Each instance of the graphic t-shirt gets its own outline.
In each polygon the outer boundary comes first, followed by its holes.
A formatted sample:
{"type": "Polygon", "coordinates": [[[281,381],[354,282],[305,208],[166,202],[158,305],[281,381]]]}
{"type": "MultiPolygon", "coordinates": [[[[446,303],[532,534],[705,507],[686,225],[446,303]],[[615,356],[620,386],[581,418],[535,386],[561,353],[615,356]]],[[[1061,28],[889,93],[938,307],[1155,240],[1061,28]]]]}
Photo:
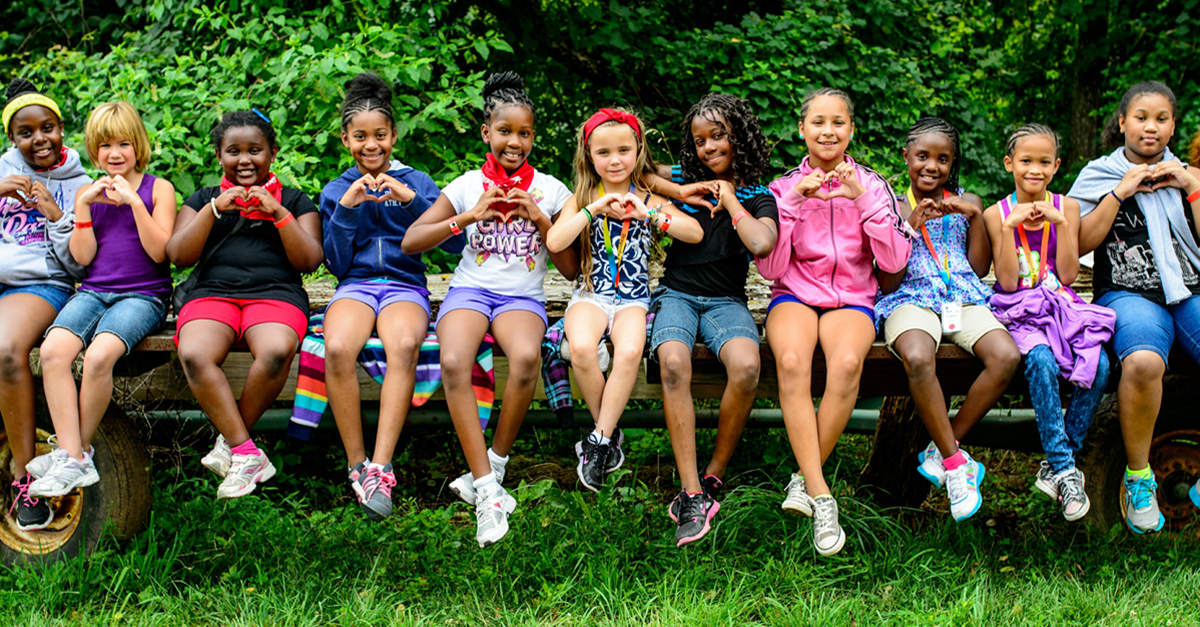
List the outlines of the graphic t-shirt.
{"type": "MultiPolygon", "coordinates": [[[[449,287],[468,287],[487,290],[499,295],[528,297],[545,302],[543,282],[547,269],[548,253],[536,225],[522,218],[515,218],[508,222],[495,218],[463,227],[467,242],[449,287]]],[[[539,171],[534,175],[529,193],[542,212],[549,217],[556,215],[571,195],[566,186],[555,178],[539,171]]],[[[457,215],[472,210],[484,192],[481,170],[471,170],[452,181],[442,192],[452,204],[457,215]]]]}
{"type": "MultiPolygon", "coordinates": [[[[1113,224],[1101,245],[1094,252],[1094,294],[1097,299],[1108,291],[1129,291],[1165,307],[1166,299],[1150,243],[1145,216],[1138,203],[1137,195],[1133,195],[1121,204],[1113,224]]],[[[1172,243],[1179,261],[1183,282],[1193,294],[1200,294],[1200,274],[1192,265],[1172,233],[1172,243]]],[[[1194,233],[1196,228],[1190,207],[1184,199],[1184,213],[1189,231],[1194,233]]]]}
{"type": "MultiPolygon", "coordinates": [[[[188,301],[206,297],[279,300],[293,304],[308,314],[308,296],[303,287],[301,274],[289,261],[279,231],[272,220],[247,220],[240,229],[223,242],[201,270],[199,282],[188,295],[188,301]]],[[[318,210],[310,198],[301,191],[284,186],[280,203],[296,217],[318,210]]],[[[201,254],[201,259],[214,246],[221,242],[237,223],[240,212],[226,212],[214,223],[201,254]]],[[[199,189],[189,197],[184,204],[197,210],[203,209],[213,198],[220,194],[220,188],[216,186],[199,189]]]]}

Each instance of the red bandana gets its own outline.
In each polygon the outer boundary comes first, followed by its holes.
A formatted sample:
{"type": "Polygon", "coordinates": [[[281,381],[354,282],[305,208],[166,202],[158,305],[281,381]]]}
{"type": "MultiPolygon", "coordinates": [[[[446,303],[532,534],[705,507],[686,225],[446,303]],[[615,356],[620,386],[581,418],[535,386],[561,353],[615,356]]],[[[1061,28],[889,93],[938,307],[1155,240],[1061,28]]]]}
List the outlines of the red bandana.
{"type": "MultiPolygon", "coordinates": [[[[484,164],[481,169],[483,176],[483,186],[485,192],[494,187],[498,187],[506,192],[514,188],[518,188],[524,191],[529,192],[536,171],[526,160],[511,177],[507,173],[493,154],[489,153],[484,164]]],[[[510,202],[498,202],[492,204],[491,208],[503,214],[507,214],[517,208],[517,204],[510,202]]]]}
{"type": "MultiPolygon", "coordinates": [[[[242,214],[246,219],[263,220],[275,220],[274,216],[268,212],[253,210],[247,211],[246,209],[259,205],[260,201],[254,198],[248,200],[236,199],[235,201],[237,205],[243,208],[242,214]]],[[[259,186],[263,188],[272,195],[276,202],[281,202],[282,184],[274,174],[270,173],[267,181],[259,186]]],[[[226,177],[222,177],[220,187],[222,192],[237,186],[226,177]]]]}
{"type": "Polygon", "coordinates": [[[625,112],[607,108],[602,108],[587,120],[584,125],[585,143],[589,140],[592,133],[599,125],[609,121],[616,121],[630,126],[635,132],[638,138],[641,139],[642,133],[636,116],[625,112]]]}

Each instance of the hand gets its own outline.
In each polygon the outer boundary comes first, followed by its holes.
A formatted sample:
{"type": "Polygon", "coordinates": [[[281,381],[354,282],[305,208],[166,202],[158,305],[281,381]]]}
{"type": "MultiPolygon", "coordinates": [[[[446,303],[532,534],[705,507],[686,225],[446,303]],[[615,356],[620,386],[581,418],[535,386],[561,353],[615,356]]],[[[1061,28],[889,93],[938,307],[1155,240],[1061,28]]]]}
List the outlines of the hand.
{"type": "MultiPolygon", "coordinates": [[[[822,198],[826,200],[841,197],[854,201],[866,191],[858,178],[855,166],[848,162],[842,162],[827,177],[827,181],[838,180],[841,184],[822,198]]],[[[822,193],[818,192],[818,198],[822,193]]]]}
{"type": "Polygon", "coordinates": [[[928,198],[920,200],[917,207],[913,208],[909,216],[908,221],[914,230],[918,230],[929,220],[937,219],[945,215],[944,210],[938,206],[937,202],[928,198]]]}
{"type": "Polygon", "coordinates": [[[120,202],[115,204],[133,205],[138,199],[137,192],[123,175],[118,175],[110,179],[111,183],[111,187],[120,202]]]}
{"type": "Polygon", "coordinates": [[[623,219],[625,215],[624,196],[614,193],[608,193],[587,206],[594,218],[606,216],[619,220],[623,219]]]}
{"type": "Polygon", "coordinates": [[[1146,164],[1139,164],[1127,170],[1122,179],[1114,189],[1114,193],[1122,199],[1128,199],[1132,194],[1144,192],[1153,192],[1152,186],[1144,184],[1144,180],[1148,178],[1150,174],[1150,166],[1146,164]]]}
{"type": "Polygon", "coordinates": [[[736,191],[736,187],[728,181],[720,180],[716,182],[719,187],[718,204],[714,207],[710,209],[710,216],[715,217],[720,211],[726,211],[737,202],[736,191]]]}
{"type": "Polygon", "coordinates": [[[289,212],[279,202],[275,200],[274,196],[264,188],[256,185],[249,188],[246,193],[248,197],[259,201],[257,209],[269,213],[276,219],[282,218],[289,212]]]}
{"type": "Polygon", "coordinates": [[[1043,218],[1053,224],[1060,227],[1066,225],[1066,216],[1060,211],[1054,207],[1053,203],[1042,200],[1033,202],[1036,212],[1043,218]]]}
{"type": "Polygon", "coordinates": [[[508,215],[509,219],[523,218],[538,226],[539,230],[549,229],[550,220],[541,210],[528,192],[515,187],[507,191],[506,197],[508,201],[517,204],[516,209],[508,215]]]}
{"type": "Polygon", "coordinates": [[[1151,176],[1155,181],[1150,188],[1155,191],[1162,188],[1171,187],[1181,189],[1188,193],[1200,188],[1200,181],[1186,168],[1177,160],[1159,162],[1152,170],[1151,176]]]}
{"type": "Polygon", "coordinates": [[[41,181],[35,180],[32,185],[32,196],[30,200],[36,199],[36,205],[39,211],[51,222],[57,222],[62,216],[62,211],[54,200],[54,197],[41,181]]]}
{"type": "Polygon", "coordinates": [[[224,191],[211,201],[218,212],[223,212],[240,211],[241,207],[236,202],[236,200],[248,201],[250,197],[248,190],[241,186],[235,186],[224,191]]]}
{"type": "Polygon", "coordinates": [[[973,203],[967,201],[960,196],[952,196],[941,199],[940,210],[943,215],[959,214],[968,218],[972,218],[981,214],[980,208],[973,203]]]}
{"type": "Polygon", "coordinates": [[[343,195],[339,202],[343,206],[352,208],[357,207],[370,198],[367,193],[368,189],[373,188],[376,186],[374,176],[367,174],[354,181],[343,195]]]}
{"type": "Polygon", "coordinates": [[[493,187],[484,192],[481,196],[475,207],[463,214],[458,222],[460,226],[476,223],[500,217],[503,214],[492,208],[491,204],[508,201],[504,191],[498,187],[493,187]]]}
{"type": "Polygon", "coordinates": [[[715,207],[714,203],[706,199],[710,196],[719,197],[720,189],[716,181],[706,181],[687,184],[680,187],[680,200],[686,204],[697,206],[703,206],[712,209],[715,207]]]}
{"type": "Polygon", "coordinates": [[[8,197],[16,200],[23,205],[29,207],[33,206],[32,178],[25,176],[11,175],[0,180],[0,197],[8,197]]]}
{"type": "Polygon", "coordinates": [[[798,194],[807,198],[811,198],[816,197],[820,189],[824,184],[827,178],[827,174],[822,168],[815,168],[810,174],[802,178],[793,188],[798,194]]]}
{"type": "Polygon", "coordinates": [[[384,202],[388,200],[396,200],[403,204],[407,204],[415,198],[416,192],[394,178],[386,174],[382,174],[373,178],[375,185],[373,188],[376,192],[382,190],[386,192],[380,196],[377,192],[374,196],[368,196],[367,198],[376,202],[384,202]]]}
{"type": "Polygon", "coordinates": [[[627,193],[623,200],[623,204],[624,216],[632,220],[644,221],[649,220],[648,209],[641,199],[632,193],[627,193]]]}
{"type": "Polygon", "coordinates": [[[92,204],[101,204],[117,205],[122,204],[120,201],[109,196],[107,192],[112,190],[116,196],[112,179],[106,176],[99,179],[85,189],[83,193],[79,198],[79,205],[89,206],[92,204]]]}
{"type": "MultiPolygon", "coordinates": [[[[1014,206],[1008,216],[1002,224],[1003,228],[1008,229],[1014,229],[1019,225],[1027,221],[1036,221],[1044,217],[1039,208],[1037,203],[1021,203],[1014,206]]],[[[1041,204],[1046,204],[1043,200],[1041,204]]]]}

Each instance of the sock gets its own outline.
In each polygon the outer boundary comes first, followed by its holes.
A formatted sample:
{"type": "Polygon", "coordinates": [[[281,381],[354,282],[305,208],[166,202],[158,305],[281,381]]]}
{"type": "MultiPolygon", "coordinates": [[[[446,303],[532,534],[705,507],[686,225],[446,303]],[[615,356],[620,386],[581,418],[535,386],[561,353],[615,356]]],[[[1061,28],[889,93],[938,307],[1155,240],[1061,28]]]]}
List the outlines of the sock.
{"type": "Polygon", "coordinates": [[[963,451],[960,449],[952,456],[948,458],[944,458],[943,463],[944,468],[948,471],[952,471],[966,464],[968,461],[963,451]]]}
{"type": "Polygon", "coordinates": [[[484,487],[490,485],[488,484],[496,485],[496,475],[493,471],[484,476],[473,480],[473,486],[477,493],[484,487]]]}
{"type": "Polygon", "coordinates": [[[377,463],[371,462],[368,461],[367,468],[372,469],[382,470],[383,466],[377,463]]]}
{"type": "Polygon", "coordinates": [[[1133,478],[1154,480],[1154,476],[1153,472],[1148,466],[1140,470],[1133,470],[1127,467],[1125,475],[1126,480],[1133,478]]]}
{"type": "Polygon", "coordinates": [[[233,454],[245,456],[254,456],[261,455],[261,451],[256,446],[251,439],[247,439],[245,442],[235,447],[231,447],[231,453],[233,454]]]}
{"type": "Polygon", "coordinates": [[[591,433],[597,439],[599,444],[604,445],[608,444],[611,441],[609,437],[604,436],[602,432],[596,430],[591,433]]]}
{"type": "Polygon", "coordinates": [[[489,447],[487,451],[490,463],[494,466],[504,468],[509,460],[509,456],[501,456],[497,454],[489,447]]]}

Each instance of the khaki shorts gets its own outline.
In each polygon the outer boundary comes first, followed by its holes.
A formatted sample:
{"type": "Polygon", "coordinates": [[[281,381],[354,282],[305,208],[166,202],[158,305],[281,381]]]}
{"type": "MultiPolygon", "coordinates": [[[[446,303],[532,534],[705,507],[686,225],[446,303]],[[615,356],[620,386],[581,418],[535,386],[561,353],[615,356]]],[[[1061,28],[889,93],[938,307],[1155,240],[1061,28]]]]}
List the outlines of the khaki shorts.
{"type": "MultiPolygon", "coordinates": [[[[940,315],[931,309],[910,305],[901,305],[884,322],[884,336],[888,348],[895,354],[894,344],[898,337],[905,332],[917,329],[924,331],[940,345],[943,336],[940,315]]],[[[985,335],[994,330],[1005,330],[1004,326],[997,320],[988,306],[964,304],[962,308],[962,330],[944,335],[946,339],[973,354],[973,345],[985,335]]]]}

